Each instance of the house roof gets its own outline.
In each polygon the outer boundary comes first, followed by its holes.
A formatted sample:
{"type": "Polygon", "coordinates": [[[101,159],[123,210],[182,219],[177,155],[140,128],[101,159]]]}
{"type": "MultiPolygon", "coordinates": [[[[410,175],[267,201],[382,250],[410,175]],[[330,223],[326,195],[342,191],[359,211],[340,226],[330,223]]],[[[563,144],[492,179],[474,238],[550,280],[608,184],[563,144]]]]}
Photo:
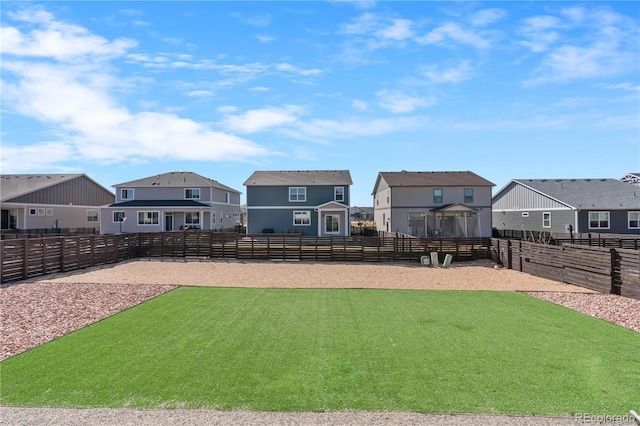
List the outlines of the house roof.
{"type": "Polygon", "coordinates": [[[453,203],[430,209],[430,211],[437,212],[472,212],[477,210],[465,204],[458,203],[453,203]]]}
{"type": "Polygon", "coordinates": [[[203,203],[192,200],[132,200],[127,202],[115,203],[108,206],[109,207],[186,207],[209,208],[211,207],[203,203]]]}
{"type": "Polygon", "coordinates": [[[210,186],[232,192],[241,193],[241,192],[212,179],[205,177],[193,172],[187,171],[176,171],[156,175],[140,179],[113,185],[113,187],[129,187],[142,188],[146,187],[150,188],[155,187],[185,187],[183,188],[210,186]]]}
{"type": "Polygon", "coordinates": [[[403,171],[397,172],[379,172],[374,188],[374,193],[382,178],[391,187],[397,187],[401,186],[410,187],[421,187],[425,186],[434,187],[461,186],[496,186],[493,183],[470,171],[403,171]]]}
{"type": "Polygon", "coordinates": [[[275,186],[298,185],[312,186],[331,185],[351,185],[353,184],[349,170],[300,170],[298,171],[255,171],[244,183],[245,186],[275,186]]]}
{"type": "Polygon", "coordinates": [[[0,177],[0,200],[3,201],[18,197],[65,182],[81,177],[84,177],[107,192],[110,190],[103,187],[84,174],[2,174],[0,177]]]}
{"type": "Polygon", "coordinates": [[[593,179],[516,179],[512,181],[534,190],[577,209],[640,209],[640,191],[637,187],[613,178],[595,178],[593,179]]]}

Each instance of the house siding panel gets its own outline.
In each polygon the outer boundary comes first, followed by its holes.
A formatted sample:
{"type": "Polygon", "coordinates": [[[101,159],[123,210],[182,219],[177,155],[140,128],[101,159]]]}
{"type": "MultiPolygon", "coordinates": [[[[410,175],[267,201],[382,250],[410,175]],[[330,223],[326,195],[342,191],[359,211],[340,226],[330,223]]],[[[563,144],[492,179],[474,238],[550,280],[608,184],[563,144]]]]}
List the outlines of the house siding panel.
{"type": "Polygon", "coordinates": [[[82,176],[77,178],[66,181],[20,196],[7,200],[7,202],[55,205],[66,205],[99,206],[113,203],[115,199],[114,195],[85,177],[82,176]]]}
{"type": "Polygon", "coordinates": [[[531,210],[538,209],[568,209],[567,206],[548,197],[523,186],[513,181],[503,190],[503,194],[493,200],[493,210],[522,210],[526,208],[531,210]]]}
{"type": "Polygon", "coordinates": [[[550,210],[535,210],[501,211],[493,211],[493,225],[496,229],[503,230],[527,230],[543,232],[566,233],[566,225],[571,224],[575,232],[577,228],[575,222],[575,211],[563,209],[561,210],[550,210]],[[543,222],[543,212],[551,212],[551,228],[545,228],[542,226],[543,222]],[[528,217],[521,216],[523,212],[528,213],[528,217]]]}
{"type": "Polygon", "coordinates": [[[599,209],[597,210],[583,210],[578,213],[579,232],[588,233],[601,233],[624,234],[640,234],[640,230],[636,229],[628,229],[628,210],[613,210],[599,209]],[[610,225],[609,229],[589,229],[589,211],[610,211],[610,225]]]}

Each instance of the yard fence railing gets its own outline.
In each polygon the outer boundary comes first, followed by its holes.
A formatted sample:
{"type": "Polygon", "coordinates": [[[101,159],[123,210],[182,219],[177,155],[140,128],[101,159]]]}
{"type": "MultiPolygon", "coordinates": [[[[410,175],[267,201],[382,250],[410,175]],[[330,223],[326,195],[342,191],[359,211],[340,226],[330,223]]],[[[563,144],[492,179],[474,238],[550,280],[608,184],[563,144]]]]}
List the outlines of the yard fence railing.
{"type": "Polygon", "coordinates": [[[583,287],[604,293],[620,295],[633,298],[640,299],[640,251],[615,247],[608,248],[566,243],[557,246],[517,240],[495,239],[491,239],[492,257],[506,267],[533,275],[583,287]]]}
{"type": "Polygon", "coordinates": [[[55,272],[62,272],[143,257],[221,258],[332,261],[418,261],[423,256],[435,251],[440,253],[443,258],[445,254],[451,254],[454,260],[488,259],[490,255],[490,238],[450,239],[430,239],[356,236],[346,237],[333,236],[329,237],[304,236],[293,234],[257,234],[253,235],[208,231],[190,231],[185,231],[69,236],[0,240],[1,267],[0,274],[2,282],[24,279],[55,272]]]}
{"type": "Polygon", "coordinates": [[[634,234],[591,233],[564,233],[537,231],[519,230],[501,230],[493,229],[494,238],[521,240],[532,242],[541,242],[547,244],[553,245],[574,244],[598,247],[610,247],[625,248],[637,250],[640,249],[640,235],[634,234]]]}

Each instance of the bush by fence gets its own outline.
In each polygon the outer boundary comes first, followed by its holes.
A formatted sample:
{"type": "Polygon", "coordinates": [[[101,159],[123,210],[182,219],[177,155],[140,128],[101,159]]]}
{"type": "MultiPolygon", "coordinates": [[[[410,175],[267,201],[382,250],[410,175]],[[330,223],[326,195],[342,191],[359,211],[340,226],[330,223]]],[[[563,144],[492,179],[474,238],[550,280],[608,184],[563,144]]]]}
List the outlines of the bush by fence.
{"type": "Polygon", "coordinates": [[[175,231],[152,233],[134,233],[107,235],[61,236],[54,237],[0,240],[0,253],[2,257],[0,275],[3,282],[28,278],[55,272],[63,272],[140,257],[199,257],[224,258],[332,261],[418,261],[420,257],[434,251],[452,255],[456,261],[490,258],[490,240],[486,238],[458,239],[429,239],[355,236],[349,237],[308,237],[292,234],[265,234],[253,235],[208,231],[175,231]]]}
{"type": "Polygon", "coordinates": [[[585,245],[565,243],[559,246],[516,240],[492,239],[491,242],[494,259],[500,261],[505,267],[549,279],[579,286],[605,293],[617,294],[633,298],[640,299],[640,251],[631,249],[592,247],[585,245]]]}

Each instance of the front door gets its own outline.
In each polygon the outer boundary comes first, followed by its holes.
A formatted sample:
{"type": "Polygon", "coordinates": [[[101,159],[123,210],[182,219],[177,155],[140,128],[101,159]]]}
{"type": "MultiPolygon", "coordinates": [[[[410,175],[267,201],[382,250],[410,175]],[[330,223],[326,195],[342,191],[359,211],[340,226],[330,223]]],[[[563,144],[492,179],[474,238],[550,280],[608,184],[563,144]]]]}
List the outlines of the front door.
{"type": "Polygon", "coordinates": [[[325,228],[324,230],[326,234],[339,234],[340,230],[340,225],[339,227],[340,220],[340,216],[335,214],[326,214],[325,217],[325,228]]]}
{"type": "Polygon", "coordinates": [[[165,231],[173,231],[173,213],[165,213],[165,231]]]}

